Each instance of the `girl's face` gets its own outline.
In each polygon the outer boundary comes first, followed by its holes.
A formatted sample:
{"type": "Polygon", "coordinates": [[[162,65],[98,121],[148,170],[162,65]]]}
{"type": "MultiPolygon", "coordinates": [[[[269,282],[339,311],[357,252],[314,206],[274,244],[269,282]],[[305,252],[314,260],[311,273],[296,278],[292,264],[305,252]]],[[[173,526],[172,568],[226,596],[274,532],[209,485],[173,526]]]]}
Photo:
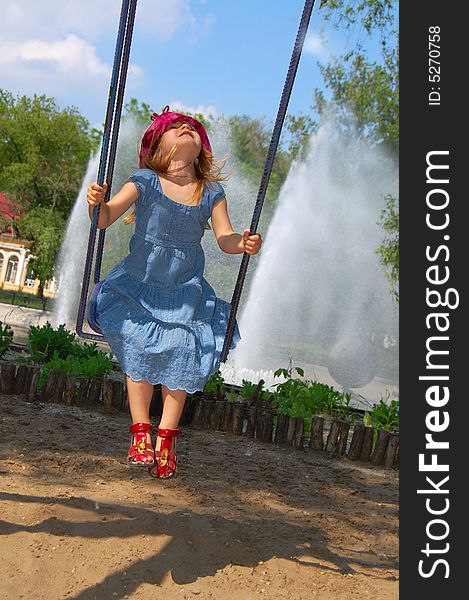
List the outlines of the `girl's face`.
{"type": "Polygon", "coordinates": [[[175,145],[177,150],[174,156],[176,160],[183,160],[192,162],[199,156],[202,146],[201,139],[199,135],[190,124],[182,121],[178,121],[169,126],[161,136],[160,145],[164,152],[169,152],[175,145]]]}

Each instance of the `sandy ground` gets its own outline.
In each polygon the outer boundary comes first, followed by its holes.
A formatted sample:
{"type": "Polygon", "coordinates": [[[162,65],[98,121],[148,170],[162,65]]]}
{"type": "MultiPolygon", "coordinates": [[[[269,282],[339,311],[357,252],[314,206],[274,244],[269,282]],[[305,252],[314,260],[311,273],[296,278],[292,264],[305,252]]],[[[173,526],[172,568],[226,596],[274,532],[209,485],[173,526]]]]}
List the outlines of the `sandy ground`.
{"type": "Polygon", "coordinates": [[[0,563],[0,598],[99,600],[133,598],[141,600],[176,599],[199,600],[302,599],[398,599],[398,472],[326,457],[323,453],[301,452],[262,444],[226,433],[184,429],[179,440],[180,473],[172,481],[154,481],[145,470],[130,469],[124,461],[128,447],[128,416],[110,411],[83,411],[75,407],[26,402],[22,397],[0,396],[0,532],[2,536],[2,559],[0,563]]]}

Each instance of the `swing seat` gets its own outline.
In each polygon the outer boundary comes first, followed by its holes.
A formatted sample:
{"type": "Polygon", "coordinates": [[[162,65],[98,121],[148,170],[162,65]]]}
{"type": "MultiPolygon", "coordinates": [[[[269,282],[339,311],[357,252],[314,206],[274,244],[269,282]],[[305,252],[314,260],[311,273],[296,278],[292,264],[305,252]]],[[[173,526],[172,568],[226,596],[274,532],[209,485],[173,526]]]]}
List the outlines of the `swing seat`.
{"type": "Polygon", "coordinates": [[[93,288],[89,299],[88,306],[88,311],[87,318],[89,326],[97,333],[103,335],[98,321],[96,312],[97,306],[97,297],[104,281],[99,281],[93,288]]]}

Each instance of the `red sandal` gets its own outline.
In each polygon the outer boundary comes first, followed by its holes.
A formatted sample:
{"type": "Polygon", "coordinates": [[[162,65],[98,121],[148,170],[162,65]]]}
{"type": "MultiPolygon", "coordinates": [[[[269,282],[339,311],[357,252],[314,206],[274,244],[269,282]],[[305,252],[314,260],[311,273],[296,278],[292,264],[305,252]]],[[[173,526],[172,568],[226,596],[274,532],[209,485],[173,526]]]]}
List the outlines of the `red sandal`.
{"type": "Polygon", "coordinates": [[[142,466],[147,467],[155,463],[155,453],[153,445],[147,442],[147,431],[151,436],[152,425],[149,423],[135,423],[130,426],[131,440],[131,445],[128,452],[127,459],[129,464],[133,466],[142,466]]]}
{"type": "Polygon", "coordinates": [[[149,472],[152,477],[165,479],[176,475],[177,464],[176,445],[176,438],[180,433],[180,429],[157,428],[158,437],[161,437],[161,444],[160,449],[155,451],[156,465],[149,468],[149,472]]]}

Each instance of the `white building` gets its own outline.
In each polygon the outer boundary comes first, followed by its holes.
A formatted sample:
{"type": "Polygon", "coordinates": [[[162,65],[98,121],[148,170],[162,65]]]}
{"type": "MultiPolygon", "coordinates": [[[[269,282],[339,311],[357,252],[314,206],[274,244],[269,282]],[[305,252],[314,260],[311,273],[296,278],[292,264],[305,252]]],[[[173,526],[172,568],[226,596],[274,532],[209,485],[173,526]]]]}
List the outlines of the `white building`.
{"type": "MultiPolygon", "coordinates": [[[[39,281],[33,277],[29,266],[29,262],[32,257],[27,241],[15,238],[12,228],[10,231],[0,233],[0,289],[33,294],[37,295],[39,287],[39,281]]],[[[18,206],[6,196],[0,192],[0,215],[10,219],[20,214],[20,210],[18,206]]],[[[44,291],[44,296],[51,297],[55,296],[56,290],[56,285],[54,279],[46,283],[44,291]]]]}

